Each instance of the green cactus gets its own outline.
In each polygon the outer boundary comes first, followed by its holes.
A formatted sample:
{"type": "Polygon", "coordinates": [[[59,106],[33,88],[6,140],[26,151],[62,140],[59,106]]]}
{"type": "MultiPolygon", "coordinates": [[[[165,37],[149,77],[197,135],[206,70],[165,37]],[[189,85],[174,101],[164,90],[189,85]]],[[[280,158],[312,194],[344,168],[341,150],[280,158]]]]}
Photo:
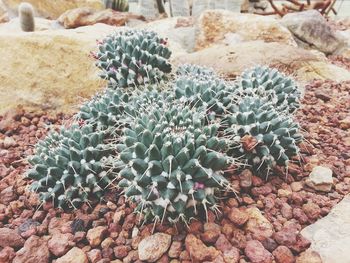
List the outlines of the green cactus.
{"type": "Polygon", "coordinates": [[[282,166],[288,166],[291,158],[299,154],[298,144],[303,138],[299,131],[299,127],[290,116],[282,114],[274,108],[273,103],[259,97],[254,97],[248,96],[243,98],[234,106],[232,114],[226,116],[221,125],[225,127],[225,135],[231,144],[228,153],[232,157],[241,159],[256,171],[261,174],[266,173],[268,175],[270,170],[277,165],[282,166]]]}
{"type": "Polygon", "coordinates": [[[171,72],[171,66],[168,60],[172,52],[166,46],[166,40],[159,38],[155,32],[140,30],[125,30],[127,31],[118,32],[105,38],[99,45],[99,51],[94,55],[97,59],[97,65],[102,71],[101,77],[110,81],[111,85],[123,87],[134,86],[157,83],[167,78],[166,74],[171,72]]]}
{"type": "Polygon", "coordinates": [[[234,87],[216,76],[210,69],[197,66],[188,65],[178,69],[178,75],[175,82],[174,87],[175,98],[188,105],[198,108],[202,107],[207,113],[211,120],[214,118],[219,117],[230,111],[231,104],[234,103],[234,87]]]}
{"type": "Polygon", "coordinates": [[[21,29],[25,32],[32,32],[36,29],[35,28],[34,11],[33,6],[29,3],[24,2],[20,4],[18,8],[19,14],[19,18],[21,29]]]}
{"type": "Polygon", "coordinates": [[[172,105],[167,108],[155,109],[149,112],[141,113],[134,121],[129,128],[125,128],[123,143],[117,146],[120,153],[119,157],[125,166],[121,171],[119,186],[124,189],[126,197],[138,203],[137,211],[146,215],[146,219],[152,219],[157,222],[163,222],[164,218],[170,222],[176,222],[180,220],[187,222],[201,211],[207,211],[207,209],[217,209],[216,198],[217,191],[228,187],[228,182],[222,175],[228,164],[228,159],[222,152],[226,146],[224,141],[217,137],[218,125],[204,125],[204,116],[186,107],[179,105],[172,105]]]}
{"type": "Polygon", "coordinates": [[[265,67],[257,66],[252,69],[244,71],[241,75],[236,82],[236,89],[242,89],[244,93],[249,92],[257,93],[260,97],[267,97],[271,99],[275,98],[276,108],[280,111],[288,111],[293,114],[300,106],[300,102],[299,101],[301,94],[298,87],[294,81],[290,78],[281,73],[276,69],[265,67]]]}
{"type": "Polygon", "coordinates": [[[128,0],[103,0],[105,8],[109,8],[117,11],[124,12],[128,12],[129,10],[129,4],[128,0]]]}
{"type": "Polygon", "coordinates": [[[36,154],[28,160],[34,167],[28,172],[28,177],[34,180],[31,186],[32,191],[39,192],[39,197],[43,202],[52,201],[55,207],[64,209],[73,208],[77,208],[82,204],[89,201],[90,197],[100,199],[103,195],[107,186],[112,182],[110,176],[106,171],[105,163],[111,153],[111,147],[105,143],[105,134],[102,132],[94,132],[92,126],[88,125],[81,127],[74,125],[70,128],[63,127],[59,132],[53,132],[48,135],[46,139],[37,143],[36,148],[36,154]]]}
{"type": "Polygon", "coordinates": [[[114,90],[112,89],[107,89],[104,93],[96,96],[91,100],[87,102],[81,106],[80,110],[76,116],[77,119],[89,124],[93,125],[99,130],[104,130],[113,128],[115,129],[121,125],[121,120],[124,115],[124,110],[130,100],[130,95],[119,89],[114,90]]]}

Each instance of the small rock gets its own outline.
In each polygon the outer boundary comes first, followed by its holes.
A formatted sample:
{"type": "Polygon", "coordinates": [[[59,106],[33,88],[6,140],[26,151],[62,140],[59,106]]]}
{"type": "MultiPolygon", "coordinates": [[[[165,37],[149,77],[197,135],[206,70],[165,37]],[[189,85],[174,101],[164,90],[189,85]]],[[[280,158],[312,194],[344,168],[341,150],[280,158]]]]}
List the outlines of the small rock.
{"type": "Polygon", "coordinates": [[[332,170],[326,167],[318,166],[317,166],[313,168],[313,169],[309,176],[310,177],[306,180],[306,184],[310,187],[318,191],[326,192],[330,192],[333,184],[332,171],[332,170]]]}
{"type": "Polygon", "coordinates": [[[18,227],[18,231],[20,235],[21,234],[31,229],[32,228],[34,228],[40,225],[40,223],[32,219],[28,219],[18,227]]]}
{"type": "Polygon", "coordinates": [[[95,263],[99,262],[102,258],[102,254],[100,250],[98,249],[93,249],[87,253],[88,258],[90,263],[95,263]]]}
{"type": "Polygon", "coordinates": [[[320,207],[316,204],[312,202],[307,202],[309,203],[304,204],[302,208],[306,215],[309,219],[314,220],[318,219],[321,213],[321,211],[320,207]]]}
{"type": "Polygon", "coordinates": [[[85,232],[86,230],[84,223],[85,222],[81,219],[75,219],[71,224],[72,233],[75,234],[77,232],[85,232]]]}
{"type": "Polygon", "coordinates": [[[110,237],[106,238],[106,239],[102,241],[101,245],[102,249],[106,248],[113,247],[115,244],[114,240],[110,237]]]}
{"type": "Polygon", "coordinates": [[[291,206],[287,203],[283,203],[281,207],[281,212],[282,216],[288,220],[292,218],[293,216],[293,210],[291,206]]]}
{"type": "Polygon", "coordinates": [[[0,228],[0,247],[9,247],[18,248],[23,246],[25,242],[25,241],[16,231],[8,228],[0,228]]]}
{"type": "Polygon", "coordinates": [[[115,257],[118,259],[122,259],[126,257],[128,254],[128,253],[131,249],[130,247],[125,245],[120,245],[122,246],[118,246],[113,249],[115,257]]]}
{"type": "Polygon", "coordinates": [[[68,252],[70,248],[75,244],[72,242],[74,237],[73,235],[69,233],[65,234],[61,234],[57,233],[58,234],[54,234],[48,243],[48,247],[51,253],[58,257],[62,256],[68,252]]]}
{"type": "Polygon", "coordinates": [[[192,259],[195,261],[203,262],[204,261],[213,261],[219,254],[219,252],[213,247],[207,247],[200,239],[196,238],[193,234],[188,234],[185,240],[186,249],[192,259]]]}
{"type": "Polygon", "coordinates": [[[83,240],[86,236],[86,232],[78,231],[80,232],[76,232],[74,235],[74,237],[73,241],[75,242],[79,242],[83,240]]]}
{"type": "Polygon", "coordinates": [[[223,252],[223,257],[225,262],[230,263],[235,263],[239,262],[240,254],[239,249],[232,247],[232,248],[228,250],[223,252]]]}
{"type": "Polygon", "coordinates": [[[293,192],[298,192],[302,190],[303,188],[303,184],[300,182],[292,182],[291,185],[290,185],[293,192]]]}
{"type": "Polygon", "coordinates": [[[140,242],[138,247],[139,259],[142,261],[155,262],[169,249],[171,242],[171,236],[167,234],[161,233],[156,233],[156,234],[149,236],[145,238],[140,242]]]}
{"type": "Polygon", "coordinates": [[[260,241],[272,236],[273,232],[274,233],[272,224],[263,216],[258,208],[252,207],[247,209],[246,210],[249,218],[246,224],[246,231],[251,232],[254,237],[258,240],[260,240],[260,241]]]}
{"type": "Polygon", "coordinates": [[[296,243],[297,239],[298,230],[294,224],[292,224],[282,228],[282,230],[275,233],[274,234],[273,236],[277,243],[284,246],[291,246],[296,243]]]}
{"type": "Polygon", "coordinates": [[[248,214],[244,211],[241,210],[237,208],[231,208],[228,214],[228,217],[230,221],[239,226],[241,226],[245,224],[247,222],[248,218],[248,214]]]}
{"type": "Polygon", "coordinates": [[[246,247],[244,251],[246,255],[252,263],[271,263],[272,261],[272,254],[267,250],[264,247],[259,241],[255,240],[250,240],[252,241],[248,241],[246,247]]]}
{"type": "Polygon", "coordinates": [[[343,130],[347,130],[350,129],[350,116],[348,116],[344,119],[340,120],[340,128],[345,129],[343,130]]]}
{"type": "Polygon", "coordinates": [[[119,224],[121,220],[125,217],[125,210],[119,210],[121,211],[116,211],[114,214],[113,219],[113,223],[119,224]]]}
{"type": "Polygon", "coordinates": [[[258,187],[255,187],[251,189],[251,193],[255,196],[257,196],[261,195],[266,196],[271,193],[272,193],[272,189],[270,185],[268,184],[258,187]]]}
{"type": "Polygon", "coordinates": [[[279,246],[272,253],[275,258],[276,262],[277,263],[294,263],[295,261],[295,259],[292,253],[288,247],[284,246],[279,246]]]}
{"type": "Polygon", "coordinates": [[[322,263],[322,261],[320,255],[316,252],[310,249],[309,249],[302,253],[301,253],[299,257],[297,257],[296,262],[297,263],[322,263]]]}
{"type": "Polygon", "coordinates": [[[324,101],[325,102],[326,102],[330,101],[332,97],[328,94],[322,91],[317,91],[319,90],[315,91],[315,97],[320,99],[324,101]]]}
{"type": "Polygon", "coordinates": [[[271,252],[273,252],[278,246],[277,242],[273,239],[272,238],[268,238],[262,241],[261,242],[266,249],[271,252]]]}
{"type": "Polygon", "coordinates": [[[86,237],[89,242],[90,246],[94,248],[100,245],[103,239],[103,238],[107,232],[107,227],[103,226],[99,226],[94,228],[93,228],[88,231],[86,237]]]}
{"type": "Polygon", "coordinates": [[[0,252],[0,263],[5,263],[12,262],[12,260],[15,256],[15,252],[13,248],[11,247],[4,247],[0,252]]]}
{"type": "Polygon", "coordinates": [[[5,205],[9,205],[10,202],[16,200],[17,198],[17,196],[13,187],[14,186],[9,186],[0,192],[0,203],[4,204],[5,205]]]}
{"type": "Polygon", "coordinates": [[[230,250],[232,248],[232,244],[229,241],[224,235],[220,235],[220,236],[216,242],[215,245],[216,249],[217,249],[223,252],[230,250]]]}
{"type": "Polygon", "coordinates": [[[295,252],[299,254],[307,249],[311,244],[311,242],[300,234],[298,234],[296,243],[292,246],[290,248],[295,252]]]}
{"type": "Polygon", "coordinates": [[[253,174],[252,173],[249,169],[244,169],[246,170],[243,170],[239,176],[240,180],[240,186],[243,188],[248,188],[252,186],[252,178],[253,174]]]}
{"type": "Polygon", "coordinates": [[[5,139],[3,141],[3,146],[6,150],[7,149],[11,147],[13,147],[17,145],[16,141],[11,137],[5,137],[5,139]]]}
{"type": "Polygon", "coordinates": [[[221,233],[221,231],[220,226],[214,223],[207,223],[205,224],[204,225],[204,232],[205,233],[201,234],[201,239],[206,243],[212,244],[215,243],[221,233]]]}
{"type": "Polygon", "coordinates": [[[49,263],[50,253],[48,249],[47,242],[48,241],[44,238],[40,238],[37,236],[31,236],[30,238],[25,241],[24,247],[17,251],[16,256],[13,261],[13,263],[21,263],[25,262],[32,263],[49,263]]]}
{"type": "Polygon", "coordinates": [[[88,263],[89,261],[87,256],[83,250],[79,248],[75,247],[72,248],[72,249],[68,251],[65,255],[57,259],[55,263],[88,263]]]}
{"type": "Polygon", "coordinates": [[[168,254],[170,258],[178,258],[180,255],[182,251],[182,243],[178,241],[173,241],[170,247],[168,254]]]}

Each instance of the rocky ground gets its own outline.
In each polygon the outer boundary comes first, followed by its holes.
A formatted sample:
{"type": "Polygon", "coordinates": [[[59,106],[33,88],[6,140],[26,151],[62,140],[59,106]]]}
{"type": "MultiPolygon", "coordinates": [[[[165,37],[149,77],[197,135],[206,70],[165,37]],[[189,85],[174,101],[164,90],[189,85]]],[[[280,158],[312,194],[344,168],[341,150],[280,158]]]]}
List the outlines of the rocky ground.
{"type": "Polygon", "coordinates": [[[20,109],[9,112],[6,116],[0,117],[0,235],[0,262],[49,262],[54,259],[58,262],[174,262],[275,262],[279,263],[296,262],[321,262],[319,255],[309,249],[310,242],[300,234],[301,229],[323,217],[350,191],[350,121],[349,116],[350,82],[320,81],[313,81],[306,86],[302,109],[298,112],[296,117],[300,122],[306,138],[300,158],[290,165],[288,175],[284,170],[277,171],[265,181],[245,170],[239,174],[232,174],[231,181],[239,193],[237,197],[232,194],[225,197],[222,201],[222,213],[217,216],[210,212],[208,222],[192,221],[188,228],[183,225],[142,225],[137,215],[133,214],[134,205],[125,202],[123,197],[114,191],[99,204],[85,205],[80,209],[67,214],[55,209],[49,204],[39,205],[36,195],[26,190],[29,181],[23,177],[28,166],[25,157],[32,153],[35,142],[46,134],[49,129],[68,121],[68,117],[61,114],[53,116],[26,113],[20,109]],[[315,184],[309,175],[317,165],[325,168],[313,171],[319,175],[324,174],[325,182],[315,184]],[[333,174],[333,183],[326,178],[329,171],[333,174]]]}

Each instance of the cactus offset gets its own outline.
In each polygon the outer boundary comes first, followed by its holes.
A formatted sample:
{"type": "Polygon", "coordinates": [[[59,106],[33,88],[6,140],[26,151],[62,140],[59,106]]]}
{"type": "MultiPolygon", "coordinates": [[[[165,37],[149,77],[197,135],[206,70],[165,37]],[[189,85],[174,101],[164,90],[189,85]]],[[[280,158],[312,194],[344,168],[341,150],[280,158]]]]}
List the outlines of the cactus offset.
{"type": "Polygon", "coordinates": [[[262,174],[269,171],[277,165],[283,166],[287,166],[293,156],[297,156],[299,152],[298,144],[303,138],[299,131],[299,125],[293,121],[291,117],[287,115],[283,115],[274,108],[274,104],[268,101],[258,97],[248,97],[242,98],[234,108],[232,113],[223,120],[223,125],[225,128],[225,134],[231,144],[231,148],[227,153],[234,158],[241,158],[256,171],[262,174]]]}
{"type": "Polygon", "coordinates": [[[171,222],[176,222],[180,220],[187,222],[201,211],[207,212],[208,208],[213,210],[217,209],[216,194],[218,190],[223,190],[228,187],[228,182],[222,175],[228,164],[228,158],[222,153],[225,147],[225,141],[217,137],[218,126],[212,125],[204,125],[204,116],[191,110],[187,107],[183,108],[179,105],[173,105],[168,108],[156,109],[151,112],[140,114],[129,128],[125,129],[123,143],[118,146],[120,159],[125,165],[120,174],[121,180],[118,185],[124,189],[126,197],[138,203],[137,210],[155,221],[161,222],[165,219],[171,222]]]}
{"type": "Polygon", "coordinates": [[[250,93],[252,92],[257,94],[262,97],[267,97],[270,99],[275,98],[276,108],[280,111],[288,111],[293,114],[300,106],[300,102],[299,101],[301,94],[298,87],[294,81],[290,78],[279,72],[277,69],[273,69],[266,67],[257,66],[252,69],[244,71],[241,75],[236,82],[237,89],[242,89],[244,93],[246,92],[250,93]]]}
{"type": "Polygon", "coordinates": [[[20,25],[22,30],[25,32],[32,32],[36,29],[35,28],[34,11],[33,6],[29,3],[24,2],[20,4],[18,8],[20,25]]]}
{"type": "Polygon", "coordinates": [[[82,204],[89,201],[90,197],[99,199],[103,196],[105,189],[112,181],[106,171],[105,162],[111,152],[111,147],[104,142],[105,136],[103,132],[94,132],[93,127],[89,125],[81,127],[74,125],[67,129],[63,127],[60,132],[53,132],[49,134],[45,140],[39,142],[36,146],[36,154],[28,160],[34,167],[28,172],[28,177],[34,180],[31,186],[32,191],[39,192],[39,197],[43,202],[52,201],[55,206],[62,209],[77,208],[82,204]]]}
{"type": "Polygon", "coordinates": [[[156,83],[161,81],[167,78],[166,73],[171,73],[171,66],[168,60],[172,52],[166,46],[166,40],[158,37],[156,33],[150,31],[138,30],[126,30],[128,31],[118,32],[105,38],[99,45],[99,51],[96,55],[97,60],[97,65],[102,71],[101,77],[110,81],[112,85],[123,87],[134,86],[156,83]]]}

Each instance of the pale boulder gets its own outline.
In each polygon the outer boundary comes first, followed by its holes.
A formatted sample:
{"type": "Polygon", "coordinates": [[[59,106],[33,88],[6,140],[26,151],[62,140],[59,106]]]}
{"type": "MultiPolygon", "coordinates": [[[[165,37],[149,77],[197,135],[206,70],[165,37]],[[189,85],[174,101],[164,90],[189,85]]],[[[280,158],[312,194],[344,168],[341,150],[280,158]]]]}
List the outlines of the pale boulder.
{"type": "Polygon", "coordinates": [[[291,33],[274,18],[266,16],[262,16],[251,14],[239,14],[224,10],[207,10],[200,16],[196,25],[196,51],[210,46],[223,40],[227,34],[237,34],[241,41],[263,40],[265,42],[277,42],[295,46],[296,44],[291,33]]]}
{"type": "Polygon", "coordinates": [[[57,30],[53,31],[49,30],[38,32],[29,33],[19,32],[9,32],[0,34],[0,114],[19,105],[23,105],[25,110],[44,110],[52,112],[57,111],[62,111],[67,113],[71,113],[75,111],[79,103],[85,98],[89,98],[104,87],[104,83],[98,76],[98,70],[94,64],[95,60],[89,57],[90,52],[96,50],[96,40],[101,38],[116,31],[115,27],[101,24],[97,24],[93,26],[83,27],[73,30],[57,30]]]}
{"type": "Polygon", "coordinates": [[[266,43],[262,41],[250,41],[243,44],[236,44],[228,46],[222,45],[218,45],[176,58],[175,63],[177,65],[185,63],[191,63],[210,67],[220,73],[225,77],[229,78],[233,78],[239,75],[246,69],[258,65],[265,65],[276,68],[285,73],[291,75],[299,81],[305,83],[315,79],[336,79],[340,81],[350,80],[350,72],[343,68],[337,66],[330,63],[325,56],[320,53],[313,52],[281,43],[266,43]]]}
{"type": "MultiPolygon", "coordinates": [[[[53,1],[43,0],[26,0],[26,2],[32,4],[35,10],[36,15],[52,19],[56,19],[63,13],[68,10],[80,7],[89,7],[98,10],[104,10],[103,1],[97,0],[57,0],[53,1]]],[[[4,3],[9,13],[13,15],[17,14],[17,10],[20,3],[24,1],[20,0],[3,0],[3,4],[4,3]]]]}

